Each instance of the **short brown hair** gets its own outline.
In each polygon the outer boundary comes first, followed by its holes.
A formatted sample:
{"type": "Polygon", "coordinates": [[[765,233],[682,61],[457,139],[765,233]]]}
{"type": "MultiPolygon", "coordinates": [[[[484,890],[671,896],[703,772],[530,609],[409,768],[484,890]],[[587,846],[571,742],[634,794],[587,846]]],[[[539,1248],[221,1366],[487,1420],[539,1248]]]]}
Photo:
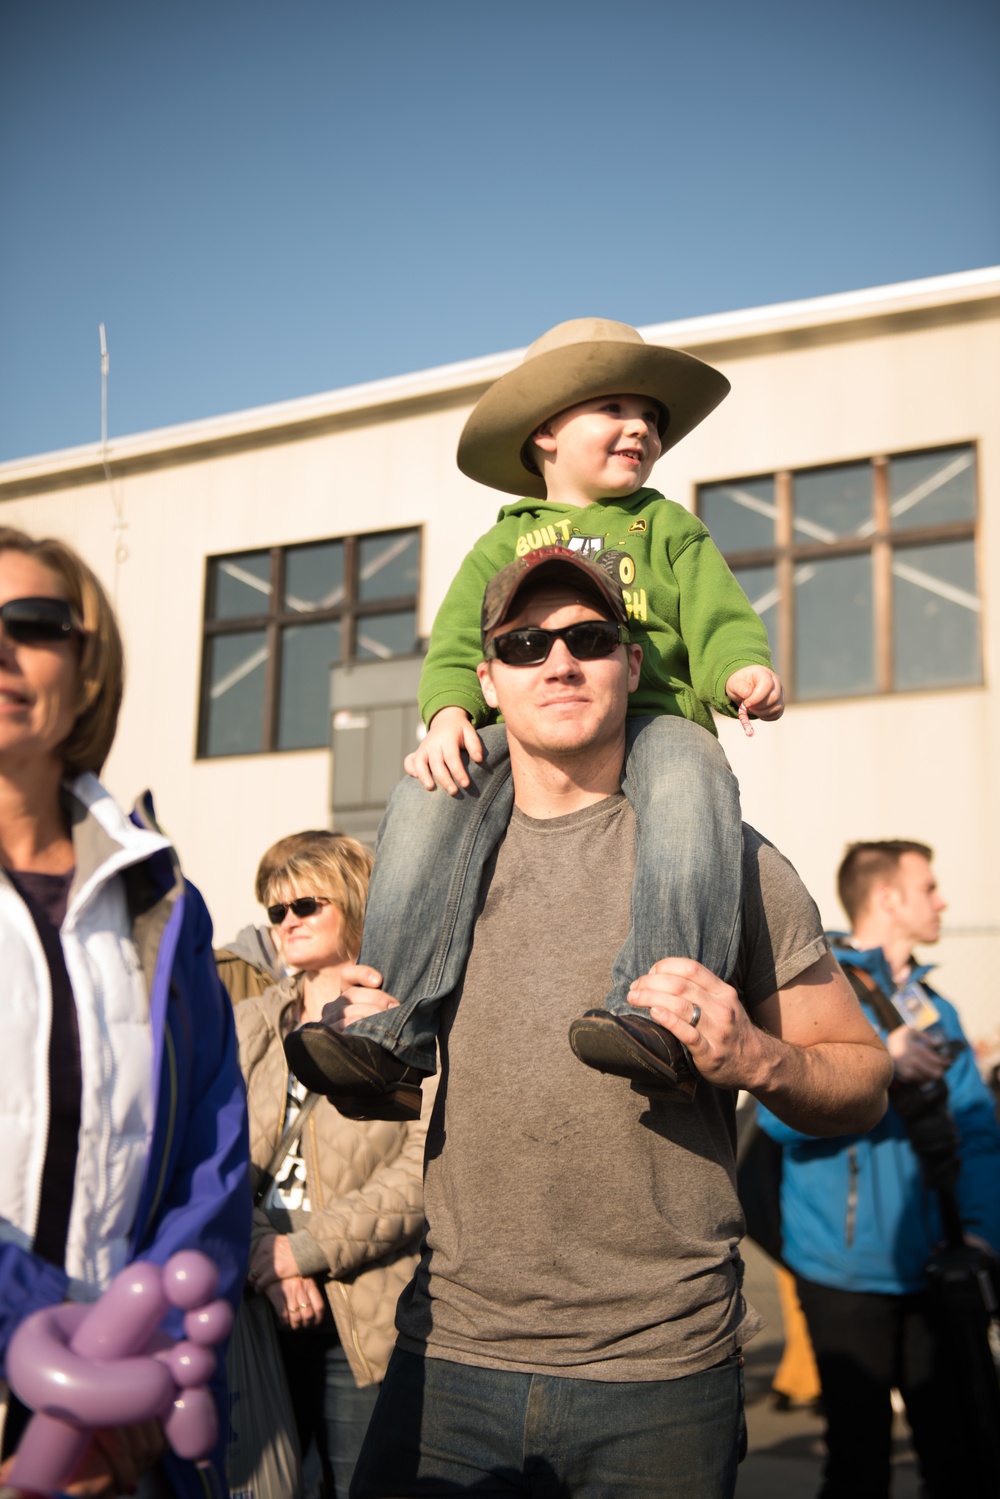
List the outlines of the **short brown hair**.
{"type": "Polygon", "coordinates": [[[258,902],[263,905],[267,903],[267,890],[272,874],[298,851],[309,846],[313,841],[341,836],[328,830],[307,830],[282,837],[268,848],[261,857],[255,877],[255,894],[258,902]]]}
{"type": "Polygon", "coordinates": [[[89,771],[99,775],[115,737],[124,688],[124,654],[121,636],[111,602],[97,577],[76,551],[57,538],[35,539],[19,529],[0,526],[0,552],[13,551],[29,556],[49,569],[62,584],[65,596],[82,627],[79,669],[79,701],[73,729],[59,749],[67,774],[74,775],[89,771]]]}
{"type": "Polygon", "coordinates": [[[924,843],[908,840],[885,840],[883,841],[859,842],[848,846],[837,873],[838,896],[852,924],[864,909],[875,886],[892,880],[897,871],[901,857],[908,853],[917,854],[931,862],[934,851],[924,843]]]}
{"type": "Polygon", "coordinates": [[[334,832],[294,835],[306,841],[269,875],[264,902],[268,904],[288,898],[294,887],[304,887],[304,893],[326,897],[340,910],[344,918],[345,947],[354,955],[359,950],[369,881],[374,860],[371,851],[352,837],[334,832]]]}

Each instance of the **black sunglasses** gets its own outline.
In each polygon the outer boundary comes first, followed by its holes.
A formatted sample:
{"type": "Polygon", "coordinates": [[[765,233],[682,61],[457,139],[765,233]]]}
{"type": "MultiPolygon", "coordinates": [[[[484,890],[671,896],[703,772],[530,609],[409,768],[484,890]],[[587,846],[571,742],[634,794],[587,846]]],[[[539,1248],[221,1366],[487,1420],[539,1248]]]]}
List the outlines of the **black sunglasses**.
{"type": "Polygon", "coordinates": [[[68,601],[49,597],[24,597],[10,600],[0,606],[0,618],[5,634],[16,643],[30,645],[57,643],[68,639],[80,630],[68,601]]]}
{"type": "Polygon", "coordinates": [[[537,626],[518,629],[496,636],[485,645],[484,654],[486,660],[495,658],[509,666],[531,666],[541,664],[547,660],[556,639],[562,639],[573,657],[579,660],[593,660],[610,656],[620,644],[630,644],[631,638],[628,627],[606,620],[587,620],[556,629],[547,629],[537,626]]]}
{"type": "Polygon", "coordinates": [[[286,903],[276,903],[267,907],[267,916],[272,926],[280,926],[290,909],[296,918],[301,919],[314,915],[320,907],[331,903],[329,899],[307,896],[296,898],[286,903]]]}

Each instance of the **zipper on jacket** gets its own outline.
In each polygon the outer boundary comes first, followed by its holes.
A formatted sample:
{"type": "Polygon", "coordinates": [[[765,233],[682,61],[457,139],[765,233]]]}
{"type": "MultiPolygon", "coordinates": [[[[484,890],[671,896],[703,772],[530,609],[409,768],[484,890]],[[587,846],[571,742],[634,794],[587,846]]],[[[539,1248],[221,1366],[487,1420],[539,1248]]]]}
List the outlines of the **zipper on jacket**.
{"type": "Polygon", "coordinates": [[[377,1383],[374,1375],[361,1348],[356,1320],[353,1309],[348,1288],[341,1280],[333,1282],[343,1299],[350,1323],[352,1344],[364,1369],[366,1376],[372,1384],[377,1383]]]}
{"type": "Polygon", "coordinates": [[[848,1172],[848,1187],[845,1230],[846,1246],[849,1248],[853,1246],[856,1224],[858,1193],[858,1182],[859,1168],[856,1147],[852,1145],[848,1150],[847,1156],[848,1172]]]}
{"type": "Polygon", "coordinates": [[[146,1221],[146,1226],[154,1221],[165,1186],[176,1124],[178,1093],[178,1072],[175,1046],[169,1024],[165,1024],[163,1033],[164,1047],[164,1055],[167,1065],[169,1094],[168,1115],[163,1151],[160,1163],[160,1170],[155,1192],[146,1221]]]}

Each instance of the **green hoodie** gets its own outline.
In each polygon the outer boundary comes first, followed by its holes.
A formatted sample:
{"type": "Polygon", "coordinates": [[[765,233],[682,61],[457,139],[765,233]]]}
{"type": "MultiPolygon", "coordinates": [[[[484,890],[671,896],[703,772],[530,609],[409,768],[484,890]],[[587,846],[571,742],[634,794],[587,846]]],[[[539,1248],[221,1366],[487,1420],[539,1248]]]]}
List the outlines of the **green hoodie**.
{"type": "Polygon", "coordinates": [[[515,557],[551,544],[563,544],[612,569],[622,585],[633,638],[644,650],[639,685],[630,699],[629,715],[668,714],[688,718],[716,733],[710,709],[734,717],[737,710],[724,693],[731,673],[750,664],[772,667],[766,630],[725,563],[704,525],[677,503],[646,487],[625,499],[576,508],[530,497],[502,507],[497,522],[467,554],[436,616],[419,688],[419,707],[427,725],[438,710],[451,705],[467,710],[476,728],[496,718],[481,694],[475,666],[481,661],[480,612],[486,584],[497,571],[515,557]]]}

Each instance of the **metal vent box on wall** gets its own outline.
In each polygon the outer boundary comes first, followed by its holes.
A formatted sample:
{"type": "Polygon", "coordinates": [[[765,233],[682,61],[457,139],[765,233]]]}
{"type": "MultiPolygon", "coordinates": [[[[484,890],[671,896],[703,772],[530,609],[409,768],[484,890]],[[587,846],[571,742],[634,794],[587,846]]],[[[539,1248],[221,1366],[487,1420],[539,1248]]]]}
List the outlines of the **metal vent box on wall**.
{"type": "Polygon", "coordinates": [[[372,845],[389,793],[403,772],[403,758],[418,745],[421,729],[417,692],[423,655],[340,664],[331,669],[332,769],[331,806],[334,827],[372,845]]]}

